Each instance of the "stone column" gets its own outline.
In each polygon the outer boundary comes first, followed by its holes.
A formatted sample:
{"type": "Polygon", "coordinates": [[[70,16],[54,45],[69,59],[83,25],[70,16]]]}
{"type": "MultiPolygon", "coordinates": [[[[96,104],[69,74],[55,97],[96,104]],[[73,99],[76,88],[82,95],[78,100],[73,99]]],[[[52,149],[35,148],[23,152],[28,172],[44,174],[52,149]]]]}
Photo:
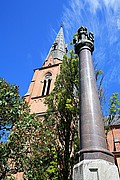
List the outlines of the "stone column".
{"type": "MultiPolygon", "coordinates": [[[[76,37],[73,41],[75,45],[75,51],[77,55],[78,53],[79,59],[79,80],[80,90],[79,94],[80,104],[80,150],[79,154],[80,156],[80,163],[77,164],[74,168],[74,179],[76,180],[80,179],[81,180],[86,180],[90,178],[91,175],[91,180],[95,180],[100,179],[100,175],[101,169],[104,165],[104,167],[107,171],[110,163],[114,166],[114,172],[117,172],[117,168],[114,164],[114,159],[113,154],[112,154],[107,150],[104,130],[104,126],[101,108],[100,105],[97,89],[95,76],[93,63],[92,59],[92,55],[91,55],[94,50],[94,36],[92,32],[88,34],[87,30],[88,29],[84,27],[80,27],[78,31],[78,35],[76,37]],[[86,165],[89,167],[87,172],[86,165]],[[81,176],[78,176],[78,171],[81,176]],[[98,175],[98,171],[99,169],[99,173],[98,175]],[[88,165],[89,163],[90,167],[88,165]],[[98,166],[96,165],[99,164],[98,166]],[[101,168],[98,167],[100,166],[101,168]]],[[[116,173],[116,177],[118,177],[118,173],[116,173]]],[[[105,179],[103,178],[109,179],[105,177],[101,178],[105,179]]],[[[116,179],[114,175],[114,179],[116,180],[117,178],[116,179]]],[[[111,180],[113,179],[108,178],[111,180]]]]}

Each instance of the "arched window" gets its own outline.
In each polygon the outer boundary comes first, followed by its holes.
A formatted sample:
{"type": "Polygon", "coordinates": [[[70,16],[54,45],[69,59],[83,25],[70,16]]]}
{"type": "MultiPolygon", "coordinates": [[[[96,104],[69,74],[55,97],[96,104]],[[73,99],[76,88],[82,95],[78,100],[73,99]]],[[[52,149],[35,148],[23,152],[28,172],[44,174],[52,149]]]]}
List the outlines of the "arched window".
{"type": "Polygon", "coordinates": [[[49,93],[51,81],[51,79],[52,75],[49,71],[45,76],[43,88],[42,92],[42,96],[48,95],[49,93]]]}

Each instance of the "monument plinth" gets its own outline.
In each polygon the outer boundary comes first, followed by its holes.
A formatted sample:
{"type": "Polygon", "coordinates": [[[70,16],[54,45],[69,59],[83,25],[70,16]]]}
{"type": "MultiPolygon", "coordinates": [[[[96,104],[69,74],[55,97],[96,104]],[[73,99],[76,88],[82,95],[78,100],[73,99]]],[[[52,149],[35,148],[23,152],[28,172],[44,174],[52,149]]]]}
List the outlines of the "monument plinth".
{"type": "Polygon", "coordinates": [[[94,35],[90,31],[89,35],[86,27],[80,27],[78,30],[78,34],[74,40],[73,41],[75,45],[75,51],[77,55],[78,53],[79,59],[79,82],[80,90],[79,88],[80,110],[80,145],[79,160],[80,162],[76,165],[74,167],[73,179],[76,180],[103,180],[103,179],[107,180],[109,176],[109,180],[117,180],[118,178],[118,173],[117,168],[114,163],[114,158],[113,154],[108,151],[106,146],[106,142],[104,130],[104,126],[100,104],[98,95],[96,82],[93,63],[92,58],[92,53],[94,50],[94,35]],[[102,171],[103,167],[104,167],[106,174],[101,176],[102,171]],[[106,175],[109,173],[107,172],[114,174],[114,178],[112,176],[106,175]],[[110,171],[108,170],[109,168],[110,166],[110,171]]]}

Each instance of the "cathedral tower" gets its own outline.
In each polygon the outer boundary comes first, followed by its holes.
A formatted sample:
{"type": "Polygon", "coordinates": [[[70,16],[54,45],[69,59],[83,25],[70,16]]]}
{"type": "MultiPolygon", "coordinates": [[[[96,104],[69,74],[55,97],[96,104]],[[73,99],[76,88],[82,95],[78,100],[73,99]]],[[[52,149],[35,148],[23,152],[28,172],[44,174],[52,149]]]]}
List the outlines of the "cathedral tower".
{"type": "Polygon", "coordinates": [[[41,68],[38,68],[34,70],[34,74],[32,80],[28,89],[28,91],[24,96],[29,105],[30,105],[31,113],[35,113],[38,115],[44,115],[47,109],[47,108],[44,103],[45,97],[51,92],[54,87],[54,85],[56,78],[57,74],[59,74],[60,70],[60,65],[62,62],[63,57],[67,51],[67,46],[65,43],[63,29],[63,27],[61,26],[56,38],[50,49],[50,50],[41,68]]]}

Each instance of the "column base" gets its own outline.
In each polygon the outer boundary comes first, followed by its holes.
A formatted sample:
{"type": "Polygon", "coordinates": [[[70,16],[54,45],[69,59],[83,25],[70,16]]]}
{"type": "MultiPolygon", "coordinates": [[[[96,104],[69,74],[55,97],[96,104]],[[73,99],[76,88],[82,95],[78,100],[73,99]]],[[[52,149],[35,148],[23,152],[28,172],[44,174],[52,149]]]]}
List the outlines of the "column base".
{"type": "Polygon", "coordinates": [[[78,152],[79,156],[79,162],[83,161],[83,160],[100,159],[110,162],[114,164],[115,162],[114,156],[111,152],[106,149],[99,149],[95,148],[97,149],[93,148],[94,149],[91,148],[89,149],[83,149],[78,152]]]}
{"type": "Polygon", "coordinates": [[[120,180],[117,167],[115,164],[104,160],[98,159],[94,160],[90,159],[92,160],[84,160],[75,165],[73,169],[73,180],[120,180]]]}

